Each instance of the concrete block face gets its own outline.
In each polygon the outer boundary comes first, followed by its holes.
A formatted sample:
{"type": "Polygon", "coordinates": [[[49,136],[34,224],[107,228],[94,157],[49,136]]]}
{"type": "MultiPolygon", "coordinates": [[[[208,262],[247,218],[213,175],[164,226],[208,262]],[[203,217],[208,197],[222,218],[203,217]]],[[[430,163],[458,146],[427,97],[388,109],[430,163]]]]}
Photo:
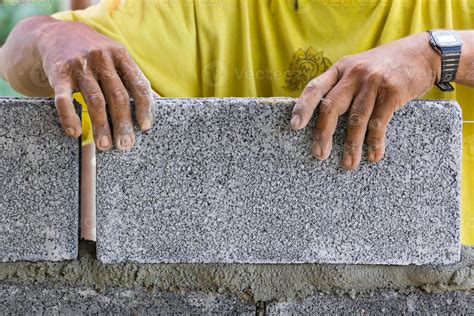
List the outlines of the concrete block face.
{"type": "Polygon", "coordinates": [[[120,315],[256,315],[256,308],[254,304],[223,295],[186,292],[187,293],[171,293],[156,291],[149,291],[145,289],[131,289],[108,287],[99,291],[87,286],[73,287],[61,284],[18,284],[5,282],[0,284],[0,307],[2,314],[13,315],[21,314],[50,315],[93,315],[97,314],[120,315]]]}
{"type": "Polygon", "coordinates": [[[302,131],[292,131],[289,122],[294,101],[289,99],[230,99],[158,99],[154,110],[157,120],[151,132],[137,135],[137,146],[127,153],[115,152],[98,154],[97,186],[98,258],[105,263],[129,261],[146,262],[299,263],[308,262],[374,264],[448,264],[458,261],[460,253],[459,228],[461,127],[460,110],[456,103],[444,101],[415,101],[408,104],[395,114],[388,129],[385,158],[378,164],[367,162],[365,155],[357,172],[347,172],[340,168],[344,135],[344,117],[340,121],[334,137],[333,152],[327,161],[322,162],[312,158],[311,151],[313,121],[302,131]]]}
{"type": "Polygon", "coordinates": [[[0,98],[0,186],[1,190],[0,201],[0,261],[36,261],[45,260],[54,261],[76,258],[78,243],[79,191],[79,141],[65,136],[59,125],[54,103],[50,100],[15,98],[0,98]]]}
{"type": "Polygon", "coordinates": [[[378,315],[382,314],[393,315],[438,315],[472,315],[474,312],[474,294],[470,291],[453,291],[441,293],[427,293],[419,290],[408,293],[402,293],[392,290],[382,290],[355,294],[350,297],[346,295],[332,295],[319,292],[308,298],[302,301],[278,302],[269,303],[266,307],[266,315],[274,316],[281,315],[318,315],[323,314],[344,315],[348,314],[353,315],[378,315]]]}

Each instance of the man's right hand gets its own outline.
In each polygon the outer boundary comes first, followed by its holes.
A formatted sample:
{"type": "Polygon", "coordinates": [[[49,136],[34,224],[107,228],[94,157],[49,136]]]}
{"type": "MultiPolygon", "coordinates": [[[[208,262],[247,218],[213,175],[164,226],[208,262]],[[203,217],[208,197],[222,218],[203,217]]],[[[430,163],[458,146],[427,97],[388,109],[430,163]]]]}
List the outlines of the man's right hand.
{"type": "Polygon", "coordinates": [[[117,149],[128,150],[134,145],[135,139],[131,109],[129,99],[133,97],[135,105],[135,117],[142,130],[150,129],[153,122],[152,112],[153,100],[151,87],[149,82],[130,56],[125,47],[79,22],[63,22],[47,17],[33,17],[19,24],[12,33],[2,51],[0,62],[5,65],[4,75],[14,88],[27,95],[46,95],[54,93],[56,106],[61,124],[68,136],[77,137],[81,134],[81,123],[73,104],[72,93],[78,91],[82,93],[86,101],[92,124],[96,146],[101,150],[109,150],[112,146],[112,136],[117,149]],[[35,71],[48,78],[47,87],[38,87],[32,77],[35,71]],[[21,35],[30,31],[30,44],[18,43],[26,39],[21,35]],[[25,71],[31,75],[25,76],[25,71]],[[109,124],[108,113],[111,119],[109,124]]]}

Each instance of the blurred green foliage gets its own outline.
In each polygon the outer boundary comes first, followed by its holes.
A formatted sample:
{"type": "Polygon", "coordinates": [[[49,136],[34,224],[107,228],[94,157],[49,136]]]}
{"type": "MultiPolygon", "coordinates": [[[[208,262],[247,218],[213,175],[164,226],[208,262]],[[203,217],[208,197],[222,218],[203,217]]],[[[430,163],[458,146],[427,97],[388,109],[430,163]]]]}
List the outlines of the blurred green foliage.
{"type": "Polygon", "coordinates": [[[20,96],[22,95],[18,93],[9,86],[9,84],[1,79],[0,80],[0,96],[20,96]]]}
{"type": "MultiPolygon", "coordinates": [[[[35,15],[50,15],[60,10],[59,0],[0,0],[0,46],[4,43],[7,38],[9,33],[18,22],[27,17],[35,15]]],[[[9,87],[7,83],[0,79],[0,95],[5,96],[20,95],[9,87]]]]}
{"type": "Polygon", "coordinates": [[[3,44],[12,28],[21,20],[27,17],[35,15],[51,15],[59,10],[59,0],[0,0],[0,44],[3,44]]]}

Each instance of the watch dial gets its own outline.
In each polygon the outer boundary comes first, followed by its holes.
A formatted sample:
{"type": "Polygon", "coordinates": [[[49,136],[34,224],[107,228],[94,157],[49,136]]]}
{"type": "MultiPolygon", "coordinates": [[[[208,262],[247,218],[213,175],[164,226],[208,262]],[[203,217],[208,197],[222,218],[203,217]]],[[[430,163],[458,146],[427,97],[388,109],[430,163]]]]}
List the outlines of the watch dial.
{"type": "Polygon", "coordinates": [[[453,44],[457,42],[457,40],[455,36],[451,34],[445,34],[447,35],[442,35],[438,36],[438,39],[441,44],[446,45],[453,44]]]}

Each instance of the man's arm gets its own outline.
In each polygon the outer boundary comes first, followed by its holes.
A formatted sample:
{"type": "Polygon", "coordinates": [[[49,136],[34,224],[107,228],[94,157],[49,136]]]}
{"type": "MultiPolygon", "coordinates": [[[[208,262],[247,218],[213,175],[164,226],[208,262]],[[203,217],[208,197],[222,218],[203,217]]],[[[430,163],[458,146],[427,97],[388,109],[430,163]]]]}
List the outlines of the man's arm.
{"type": "MultiPolygon", "coordinates": [[[[383,157],[385,150],[385,135],[388,124],[394,112],[410,100],[421,96],[428,92],[439,79],[441,71],[441,56],[429,45],[429,33],[422,32],[367,51],[341,59],[324,73],[308,83],[294,107],[291,122],[292,129],[303,129],[311,118],[315,109],[319,107],[319,114],[314,131],[313,155],[322,161],[328,157],[332,149],[332,139],[339,115],[349,112],[347,123],[342,165],[345,169],[352,170],[356,169],[360,162],[364,140],[367,136],[368,159],[373,162],[377,162],[383,157]]],[[[464,42],[456,82],[474,87],[474,31],[462,31],[461,35],[464,42]]]]}
{"type": "Polygon", "coordinates": [[[2,53],[3,51],[1,45],[0,47],[0,79],[6,80],[4,73],[3,64],[2,62],[1,62],[3,58],[2,57],[2,53]]]}
{"type": "MultiPolygon", "coordinates": [[[[463,46],[461,56],[460,63],[456,77],[455,82],[462,84],[467,86],[474,87],[474,30],[470,30],[466,31],[459,31],[463,42],[463,46]]],[[[439,68],[439,72],[441,71],[439,68]]]]}
{"type": "Polygon", "coordinates": [[[0,52],[0,70],[3,79],[7,80],[14,89],[23,94],[31,96],[52,96],[53,92],[45,77],[42,67],[42,61],[37,47],[38,39],[42,31],[43,27],[47,27],[53,20],[48,17],[38,17],[25,20],[19,23],[14,29],[7,40],[6,44],[2,48],[0,52]]]}
{"type": "Polygon", "coordinates": [[[2,53],[3,51],[1,45],[0,48],[0,79],[6,80],[5,74],[4,73],[4,69],[2,59],[3,61],[2,53]]]}
{"type": "Polygon", "coordinates": [[[47,16],[38,16],[24,20],[15,27],[0,51],[0,75],[7,80],[13,88],[21,93],[32,96],[55,96],[55,102],[62,127],[69,136],[78,137],[81,133],[81,123],[74,109],[72,92],[80,91],[86,100],[93,127],[94,138],[98,148],[102,150],[110,149],[112,145],[112,134],[106,112],[110,112],[114,142],[119,149],[131,149],[135,140],[130,103],[130,95],[134,98],[137,122],[144,131],[152,126],[152,111],[153,101],[150,83],[129,55],[125,47],[100,34],[88,26],[78,22],[59,21],[47,16]]]}

